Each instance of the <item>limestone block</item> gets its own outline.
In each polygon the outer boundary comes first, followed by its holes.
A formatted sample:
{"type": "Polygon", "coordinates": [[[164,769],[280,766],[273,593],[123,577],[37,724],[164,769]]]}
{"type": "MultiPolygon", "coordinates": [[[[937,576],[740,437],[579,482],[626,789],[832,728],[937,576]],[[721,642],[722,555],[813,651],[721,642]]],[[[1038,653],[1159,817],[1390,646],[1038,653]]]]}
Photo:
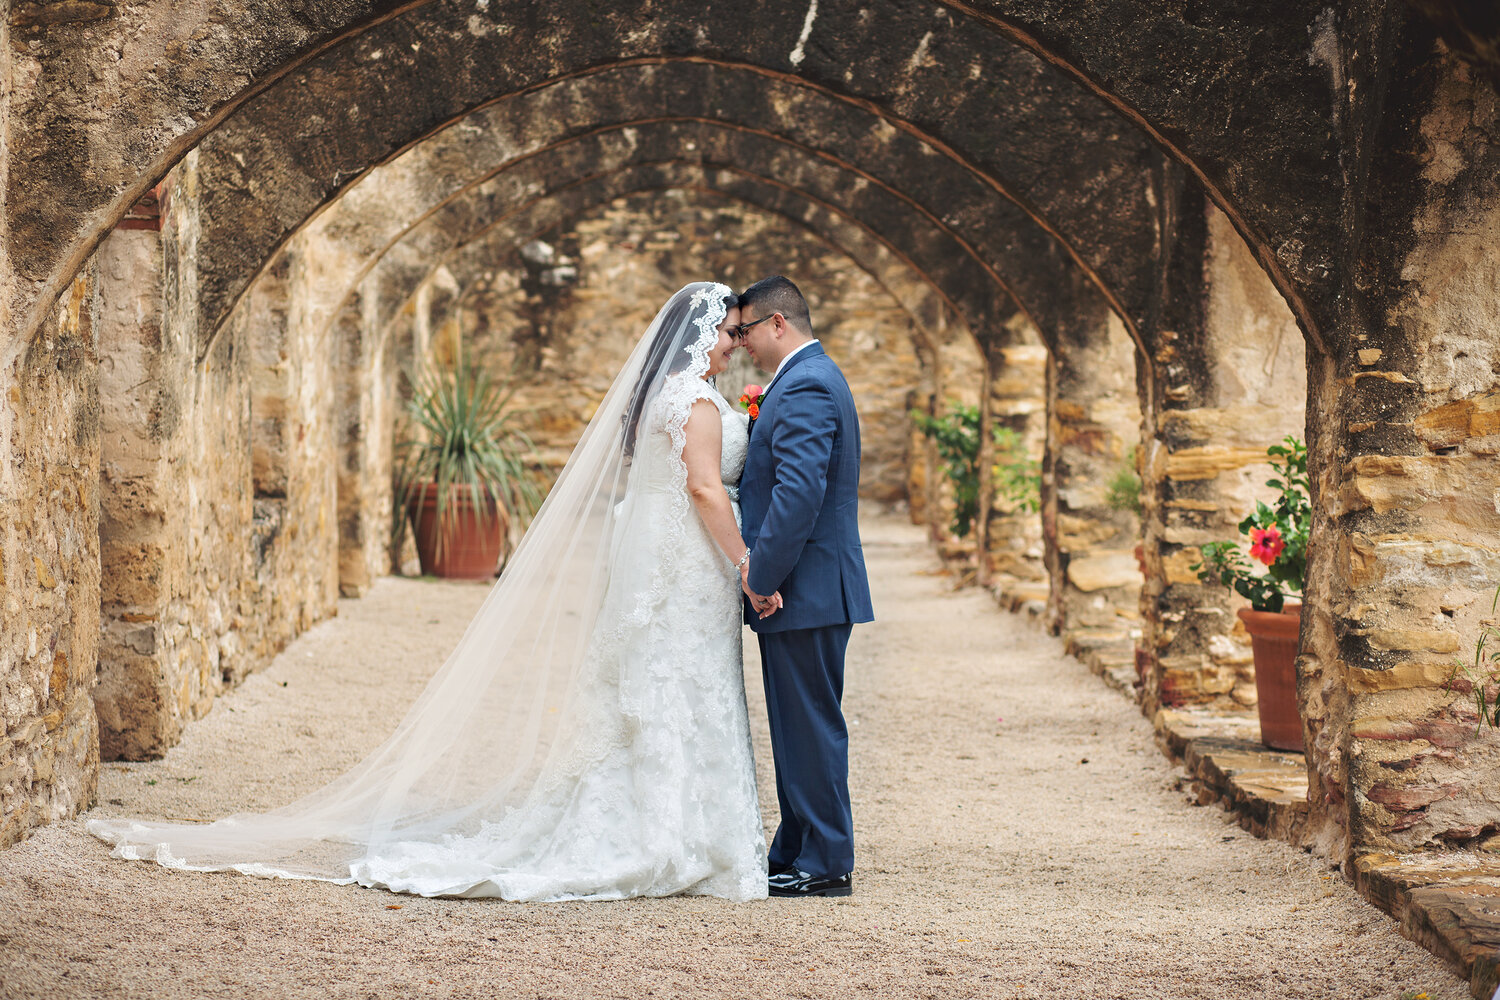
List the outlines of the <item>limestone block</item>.
{"type": "MultiPolygon", "coordinates": [[[[1161,433],[1169,439],[1212,443],[1219,448],[1230,446],[1235,450],[1254,455],[1252,462],[1265,462],[1265,449],[1287,433],[1296,432],[1300,424],[1299,409],[1294,406],[1285,410],[1258,405],[1223,406],[1165,411],[1160,418],[1161,433]],[[1289,430],[1280,433],[1280,424],[1289,425],[1289,430]]],[[[1194,448],[1174,449],[1174,454],[1198,450],[1194,448]]]]}
{"type": "Polygon", "coordinates": [[[1450,631],[1428,630],[1370,629],[1354,629],[1352,633],[1365,636],[1372,648],[1388,651],[1418,651],[1444,653],[1453,653],[1458,651],[1460,644],[1458,637],[1450,631]]]}
{"type": "Polygon", "coordinates": [[[1195,498],[1173,498],[1166,501],[1165,505],[1168,509],[1195,512],[1211,513],[1221,511],[1223,506],[1212,501],[1195,498]]]}
{"type": "Polygon", "coordinates": [[[1344,483],[1339,495],[1340,506],[1346,511],[1368,508],[1379,514],[1398,509],[1413,510],[1432,504],[1451,510],[1457,520],[1494,531],[1497,525],[1493,487],[1485,488],[1488,474],[1481,459],[1460,455],[1411,456],[1406,455],[1364,455],[1356,458],[1345,466],[1344,483]]]}
{"type": "Polygon", "coordinates": [[[1469,439],[1500,434],[1500,393],[1488,393],[1477,397],[1457,401],[1422,413],[1413,422],[1413,429],[1419,439],[1432,448],[1446,448],[1458,446],[1469,439]]]}
{"type": "Polygon", "coordinates": [[[1204,667],[1200,674],[1199,683],[1200,690],[1206,694],[1213,695],[1221,695],[1228,694],[1240,680],[1238,673],[1232,668],[1226,668],[1213,665],[1204,667]]]}
{"type": "MultiPolygon", "coordinates": [[[[1231,667],[1240,667],[1253,663],[1253,651],[1248,641],[1239,641],[1226,635],[1211,635],[1208,640],[1207,649],[1209,656],[1216,665],[1231,667]]],[[[1236,618],[1236,625],[1240,624],[1236,618]]]]}
{"type": "MultiPolygon", "coordinates": [[[[1059,546],[1064,550],[1075,551],[1086,549],[1114,540],[1121,534],[1121,526],[1113,519],[1102,517],[1060,512],[1057,516],[1057,537],[1059,546]]],[[[1108,515],[1109,511],[1095,507],[1092,513],[1108,515]]]]}
{"type": "Polygon", "coordinates": [[[1414,742],[1421,741],[1434,746],[1451,749],[1462,745],[1473,733],[1473,725],[1431,718],[1415,719],[1403,716],[1356,716],[1350,720],[1350,733],[1356,739],[1414,742]]]}
{"type": "Polygon", "coordinates": [[[1194,546],[1163,553],[1162,558],[1164,576],[1168,584],[1183,584],[1198,585],[1199,581],[1196,572],[1189,567],[1201,561],[1202,557],[1201,551],[1194,546]]]}
{"type": "Polygon", "coordinates": [[[1253,677],[1248,679],[1242,678],[1235,683],[1230,693],[1231,698],[1238,704],[1248,707],[1255,707],[1258,703],[1258,692],[1253,677]]]}
{"type": "Polygon", "coordinates": [[[1401,662],[1389,669],[1381,670],[1363,669],[1355,665],[1340,661],[1341,676],[1345,684],[1355,692],[1366,693],[1413,688],[1437,688],[1446,685],[1454,669],[1454,660],[1428,660],[1414,659],[1401,662]]]}
{"type": "Polygon", "coordinates": [[[1116,587],[1140,586],[1142,578],[1132,550],[1095,550],[1084,556],[1074,556],[1068,561],[1067,574],[1070,583],[1079,590],[1090,592],[1116,587]]]}
{"type": "Polygon", "coordinates": [[[1424,808],[1442,799],[1451,798],[1459,792],[1461,786],[1457,784],[1433,785],[1420,783],[1402,786],[1384,782],[1372,785],[1365,794],[1371,800],[1392,809],[1406,811],[1424,808]]]}
{"type": "MultiPolygon", "coordinates": [[[[1353,534],[1342,540],[1341,562],[1352,586],[1366,587],[1394,584],[1406,591],[1422,591],[1422,599],[1413,604],[1437,609],[1442,595],[1455,585],[1479,591],[1491,590],[1500,576],[1500,548],[1487,544],[1490,540],[1471,530],[1466,538],[1450,538],[1431,533],[1394,534],[1375,536],[1353,534]]],[[[1441,525],[1428,522],[1428,527],[1440,527],[1462,537],[1465,533],[1462,524],[1441,525]]]]}
{"type": "Polygon", "coordinates": [[[1265,449],[1221,446],[1205,446],[1180,449],[1173,451],[1167,456],[1165,473],[1167,478],[1177,481],[1188,481],[1212,479],[1225,472],[1264,462],[1266,457],[1265,449]]]}

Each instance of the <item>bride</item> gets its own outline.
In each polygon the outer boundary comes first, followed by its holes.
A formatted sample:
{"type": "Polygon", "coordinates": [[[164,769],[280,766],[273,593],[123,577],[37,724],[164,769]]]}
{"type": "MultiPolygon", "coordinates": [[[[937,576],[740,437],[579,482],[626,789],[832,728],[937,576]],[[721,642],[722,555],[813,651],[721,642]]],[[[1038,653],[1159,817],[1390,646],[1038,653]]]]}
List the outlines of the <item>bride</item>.
{"type": "Polygon", "coordinates": [[[531,901],[701,894],[746,901],[767,895],[766,850],[757,797],[742,671],[742,607],[737,564],[744,556],[735,486],[747,452],[747,423],[707,381],[728,364],[739,309],[728,286],[698,281],[681,289],[662,307],[606,396],[508,565],[458,645],[387,741],[340,779],[280,809],[197,824],[95,819],[87,827],[123,858],[150,859],[172,868],[351,883],[428,896],[479,896],[531,901]]]}

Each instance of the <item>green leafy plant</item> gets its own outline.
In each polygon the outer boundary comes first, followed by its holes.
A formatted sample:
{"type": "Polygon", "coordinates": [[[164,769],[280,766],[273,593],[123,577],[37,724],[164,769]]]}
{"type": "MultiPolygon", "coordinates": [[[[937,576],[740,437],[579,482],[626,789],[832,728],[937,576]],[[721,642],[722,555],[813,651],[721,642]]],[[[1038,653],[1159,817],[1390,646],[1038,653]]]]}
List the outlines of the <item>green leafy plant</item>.
{"type": "Polygon", "coordinates": [[[1266,450],[1276,475],[1265,484],[1281,493],[1274,506],[1258,501],[1254,511],[1238,524],[1239,531],[1250,538],[1249,556],[1267,568],[1258,573],[1235,542],[1215,542],[1202,546],[1202,560],[1191,566],[1202,582],[1229,586],[1249,600],[1254,611],[1280,612],[1289,593],[1301,594],[1305,582],[1308,534],[1311,520],[1306,446],[1292,435],[1266,450]]]}
{"type": "Polygon", "coordinates": [[[1008,504],[1011,510],[1035,513],[1040,509],[1040,462],[1028,456],[1024,441],[1019,433],[1009,428],[997,426],[993,429],[993,438],[996,448],[996,462],[991,468],[996,497],[1008,504]]]}
{"type": "MultiPolygon", "coordinates": [[[[955,506],[951,527],[955,536],[962,538],[969,534],[977,517],[980,486],[980,408],[951,402],[947,413],[936,417],[914,409],[909,413],[918,429],[934,442],[953,490],[955,506]]],[[[996,497],[1011,505],[1012,509],[1034,511],[1039,507],[1040,464],[1026,457],[1023,439],[1014,430],[996,425],[992,429],[996,460],[990,471],[996,497]]]]}
{"type": "MultiPolygon", "coordinates": [[[[1444,689],[1451,694],[1456,689],[1467,687],[1478,714],[1477,732],[1485,726],[1500,728],[1500,648],[1491,648],[1500,645],[1500,624],[1492,618],[1481,621],[1480,630],[1474,646],[1472,662],[1456,661],[1444,689]]],[[[1500,588],[1497,588],[1491,609],[1492,617],[1500,608],[1500,588]]]]}
{"type": "Polygon", "coordinates": [[[408,435],[396,443],[394,543],[399,547],[404,538],[409,502],[427,488],[435,490],[439,551],[462,502],[454,487],[467,485],[469,496],[487,501],[475,504],[482,522],[494,523],[500,507],[528,519],[541,502],[541,494],[526,466],[535,449],[529,437],[512,423],[520,411],[509,408],[516,388],[495,381],[487,372],[460,360],[453,370],[426,367],[408,376],[413,392],[406,409],[408,435]]]}
{"type": "Polygon", "coordinates": [[[1139,516],[1142,511],[1140,496],[1142,487],[1141,479],[1136,472],[1132,461],[1127,461],[1120,466],[1108,482],[1105,497],[1106,504],[1113,510],[1128,511],[1139,516]]]}

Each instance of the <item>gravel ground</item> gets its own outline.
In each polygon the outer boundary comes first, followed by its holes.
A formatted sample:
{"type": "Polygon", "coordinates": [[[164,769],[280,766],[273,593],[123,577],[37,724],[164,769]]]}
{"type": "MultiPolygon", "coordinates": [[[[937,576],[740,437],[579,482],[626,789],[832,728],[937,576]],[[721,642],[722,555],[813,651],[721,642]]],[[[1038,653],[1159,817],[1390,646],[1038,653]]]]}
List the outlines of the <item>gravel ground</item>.
{"type": "MultiPolygon", "coordinates": [[[[879,622],[856,629],[849,656],[846,707],[852,726],[853,790],[859,853],[855,896],[840,900],[772,900],[741,905],[701,898],[570,904],[427,900],[354,887],[172,872],[145,863],[116,861],[73,820],[46,829],[0,855],[0,997],[623,997],[739,997],[1396,998],[1425,991],[1430,999],[1468,997],[1467,986],[1312,855],[1245,835],[1217,809],[1191,806],[1137,711],[1025,622],[997,611],[981,592],[952,592],[917,529],[891,518],[870,518],[864,527],[879,622]]],[[[162,762],[104,765],[95,814],[206,819],[247,807],[271,807],[313,788],[353,763],[387,734],[485,595],[483,586],[388,579],[291,645],[272,665],[223,698],[162,762]]],[[[765,815],[775,816],[754,645],[746,650],[765,815]]]]}

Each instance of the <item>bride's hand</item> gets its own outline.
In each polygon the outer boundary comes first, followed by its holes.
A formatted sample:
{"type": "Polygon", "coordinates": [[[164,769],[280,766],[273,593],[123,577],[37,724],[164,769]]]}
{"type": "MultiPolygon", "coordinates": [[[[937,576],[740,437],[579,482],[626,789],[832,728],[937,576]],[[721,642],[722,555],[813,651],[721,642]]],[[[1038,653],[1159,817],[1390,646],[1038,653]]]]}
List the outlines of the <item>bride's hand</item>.
{"type": "Polygon", "coordinates": [[[762,620],[774,614],[785,605],[779,590],[766,599],[768,603],[763,608],[759,616],[762,620]]]}

